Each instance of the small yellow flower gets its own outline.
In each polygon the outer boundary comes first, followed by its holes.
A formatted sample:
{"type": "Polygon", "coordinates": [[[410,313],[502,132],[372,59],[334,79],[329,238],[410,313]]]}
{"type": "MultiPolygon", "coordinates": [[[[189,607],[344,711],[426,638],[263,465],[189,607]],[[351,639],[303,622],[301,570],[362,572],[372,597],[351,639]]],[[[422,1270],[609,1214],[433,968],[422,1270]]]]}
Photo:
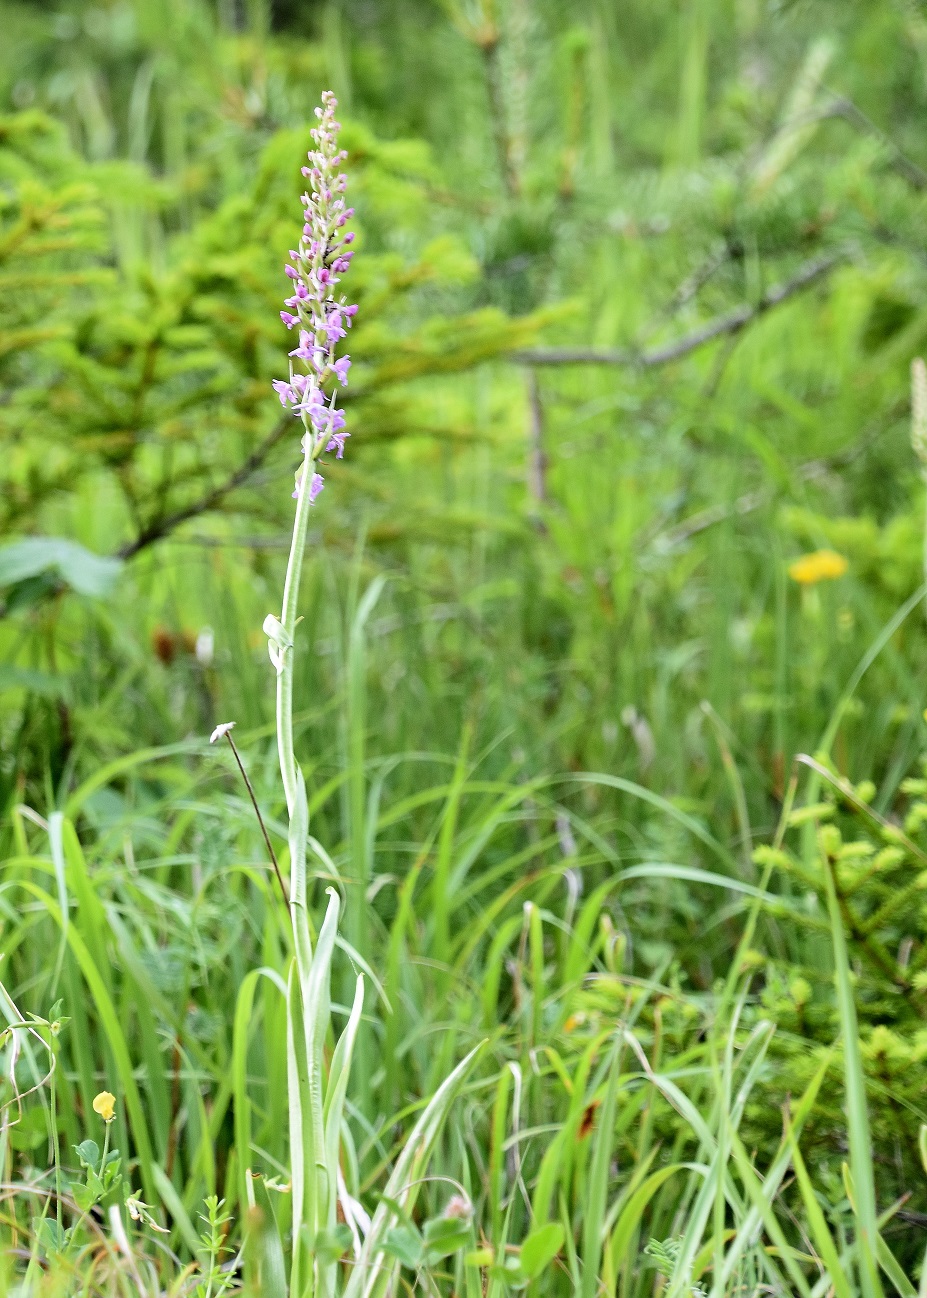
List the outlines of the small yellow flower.
{"type": "Polygon", "coordinates": [[[802,585],[813,585],[823,580],[834,580],[845,574],[848,568],[848,563],[845,557],[832,550],[824,549],[804,555],[789,566],[788,573],[793,580],[802,585]]]}
{"type": "Polygon", "coordinates": [[[115,1097],[106,1090],[96,1095],[92,1103],[93,1110],[107,1123],[113,1122],[115,1115],[115,1097]]]}

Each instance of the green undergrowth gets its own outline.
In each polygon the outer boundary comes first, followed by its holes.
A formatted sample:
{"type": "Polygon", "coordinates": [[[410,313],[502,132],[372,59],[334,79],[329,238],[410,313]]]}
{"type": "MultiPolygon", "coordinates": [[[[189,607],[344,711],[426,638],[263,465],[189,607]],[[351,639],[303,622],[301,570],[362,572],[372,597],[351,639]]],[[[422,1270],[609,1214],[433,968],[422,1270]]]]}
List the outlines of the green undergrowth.
{"type": "MultiPolygon", "coordinates": [[[[401,1133],[461,1056],[485,1039],[484,1054],[446,1120],[416,1215],[390,1242],[410,1279],[425,1268],[433,1283],[650,1292],[661,1266],[672,1285],[814,1292],[816,1266],[839,1256],[848,1292],[867,1292],[860,1175],[867,1179],[876,1248],[892,1252],[882,1268],[917,1270],[921,1185],[923,937],[916,926],[925,865],[923,780],[904,783],[905,818],[888,820],[871,806],[873,792],[812,763],[807,803],[796,808],[793,782],[775,841],[745,856],[714,835],[710,822],[632,782],[602,774],[515,778],[465,736],[457,755],[366,756],[355,734],[353,757],[330,776],[307,770],[315,847],[315,914],[329,884],[344,892],[353,951],[335,957],[334,1018],[347,1014],[352,963],[371,975],[348,1101],[344,1174],[348,1192],[362,1202],[381,1186],[401,1133]],[[439,1265],[421,1222],[459,1220],[449,1260],[439,1265]],[[651,830],[618,848],[615,827],[632,814],[651,830]],[[393,793],[392,778],[414,764],[414,792],[393,793]],[[658,828],[675,855],[657,852],[658,828]]],[[[195,738],[119,758],[76,787],[48,819],[22,806],[14,812],[3,882],[5,1015],[12,1026],[39,1012],[46,1020],[8,1033],[6,1048],[22,1104],[8,1090],[4,1181],[21,1186],[7,1208],[41,1268],[65,1251],[76,1276],[92,1255],[103,1285],[133,1284],[131,1268],[91,1218],[74,1223],[82,1142],[102,1139],[91,1101],[103,1089],[117,1097],[111,1145],[120,1150],[126,1185],[168,1229],[166,1248],[202,1261],[199,1217],[209,1196],[219,1196],[233,1225],[221,1248],[233,1256],[258,1176],[272,1202],[287,1187],[285,1029],[281,992],[290,943],[285,908],[231,759],[195,738]],[[56,1182],[65,1195],[61,1236],[54,1235],[56,1182]],[[50,1129],[57,1133],[62,1172],[50,1172],[50,1129]]],[[[260,731],[238,734],[285,875],[285,832],[267,792],[274,757],[260,731]]],[[[149,1229],[131,1248],[148,1287],[175,1274],[149,1229]]],[[[349,693],[346,728],[364,704],[349,693]]]]}

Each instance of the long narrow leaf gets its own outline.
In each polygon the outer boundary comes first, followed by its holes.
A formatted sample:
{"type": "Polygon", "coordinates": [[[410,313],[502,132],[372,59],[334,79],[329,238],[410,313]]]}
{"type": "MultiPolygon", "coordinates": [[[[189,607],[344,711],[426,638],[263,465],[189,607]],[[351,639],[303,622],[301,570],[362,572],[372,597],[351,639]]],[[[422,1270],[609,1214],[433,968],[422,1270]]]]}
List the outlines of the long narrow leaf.
{"type": "Polygon", "coordinates": [[[387,1259],[382,1247],[384,1235],[393,1217],[393,1211],[384,1200],[399,1202],[406,1213],[410,1213],[417,1196],[418,1186],[416,1182],[426,1164],[450,1107],[485,1046],[484,1042],[472,1050],[457,1066],[435,1093],[411,1131],[385,1187],[360,1256],[345,1289],[345,1298],[377,1298],[385,1292],[396,1266],[395,1262],[387,1259]]]}

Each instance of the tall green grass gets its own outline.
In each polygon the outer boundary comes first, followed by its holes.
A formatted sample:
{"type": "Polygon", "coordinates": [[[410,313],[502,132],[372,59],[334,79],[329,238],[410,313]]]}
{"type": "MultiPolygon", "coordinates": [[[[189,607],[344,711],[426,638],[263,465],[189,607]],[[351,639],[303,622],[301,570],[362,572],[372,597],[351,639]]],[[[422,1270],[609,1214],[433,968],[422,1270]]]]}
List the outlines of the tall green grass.
{"type": "MultiPolygon", "coordinates": [[[[760,1151],[741,1134],[758,1090],[786,1101],[769,1066],[777,1032],[756,1002],[754,948],[757,931],[802,923],[786,892],[770,892],[771,869],[753,886],[727,870],[728,851],[687,814],[628,782],[625,796],[649,801],[689,839],[688,860],[708,848],[717,864],[620,863],[580,809],[582,784],[569,777],[522,784],[478,778],[463,749],[440,783],[370,808],[371,859],[416,854],[394,906],[384,900],[398,884],[387,872],[372,904],[370,962],[380,990],[366,1005],[369,1077],[348,1095],[344,1177],[349,1194],[363,1202],[395,1158],[397,1134],[458,1059],[488,1034],[491,1052],[449,1114],[432,1175],[421,1185],[422,1213],[440,1216],[456,1184],[472,1207],[472,1245],[457,1267],[482,1266],[491,1283],[642,1292],[654,1283],[650,1261],[669,1268],[668,1292],[770,1284],[780,1292],[815,1292],[812,1256],[843,1292],[878,1293],[877,1266],[893,1285],[902,1271],[884,1234],[893,1207],[875,1203],[864,1079],[843,915],[834,903],[822,930],[832,943],[840,1035],[787,1105],[784,1132],[760,1151]],[[732,964],[728,996],[712,997],[680,982],[679,965],[644,978],[631,972],[626,936],[614,930],[608,898],[673,881],[733,899],[747,925],[732,964]],[[847,1110],[849,1218],[833,1235],[799,1148],[823,1084],[837,1081],[842,1056],[847,1110]],[[424,807],[431,829],[419,843],[389,844],[390,826],[413,818],[424,807]],[[442,878],[450,924],[435,911],[431,879],[442,878]],[[467,866],[477,852],[495,865],[470,879],[467,866]],[[796,1214],[808,1222],[805,1242],[792,1234],[796,1214]]],[[[215,809],[212,833],[225,823],[230,859],[184,853],[184,836],[209,807],[200,793],[204,764],[223,760],[197,742],[124,761],[73,792],[67,811],[77,817],[99,787],[168,762],[185,788],[140,817],[136,809],[97,838],[89,863],[68,818],[42,823],[16,814],[19,852],[7,860],[4,891],[9,916],[22,912],[5,943],[7,965],[34,1004],[63,992],[71,1020],[55,1040],[62,1155],[85,1139],[92,1095],[107,1086],[119,1097],[112,1144],[132,1152],[133,1180],[157,1213],[167,1213],[172,1247],[197,1252],[197,1214],[205,1197],[218,1192],[240,1224],[262,1204],[245,1169],[286,1180],[285,913],[244,798],[215,809]],[[147,820],[154,847],[126,851],[147,820]],[[192,892],[173,881],[193,867],[198,880],[192,892]]],[[[351,835],[317,865],[317,897],[333,871],[350,883],[351,835]]],[[[337,780],[308,794],[316,810],[337,795],[337,780]]],[[[241,748],[251,766],[262,740],[242,736],[241,748]]],[[[269,821],[286,864],[285,844],[268,799],[269,821]]],[[[405,1259],[416,1256],[411,1238],[391,1241],[405,1259]]],[[[31,1127],[40,1157],[48,1118],[31,1127]]],[[[825,881],[837,857],[820,857],[825,881]]]]}

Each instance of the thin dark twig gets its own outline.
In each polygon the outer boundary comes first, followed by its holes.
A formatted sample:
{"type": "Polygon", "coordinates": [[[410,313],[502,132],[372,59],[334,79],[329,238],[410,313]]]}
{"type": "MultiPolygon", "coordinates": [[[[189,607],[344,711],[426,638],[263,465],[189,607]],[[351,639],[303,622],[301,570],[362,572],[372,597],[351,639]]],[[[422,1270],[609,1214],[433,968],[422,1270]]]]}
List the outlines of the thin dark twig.
{"type": "Polygon", "coordinates": [[[877,139],[890,154],[890,163],[914,188],[921,191],[927,188],[927,172],[905,154],[892,138],[888,135],[851,100],[838,94],[822,116],[840,117],[877,139]]]}
{"type": "Polygon", "coordinates": [[[231,748],[245,784],[259,824],[285,903],[289,906],[289,898],[274,850],[259,807],[254,790],[239,753],[229,731],[225,735],[231,748]]]}
{"type": "Polygon", "coordinates": [[[536,372],[532,367],[528,372],[528,402],[529,406],[528,455],[528,487],[533,500],[540,506],[545,505],[547,498],[546,481],[547,457],[544,447],[544,411],[536,372]]]}
{"type": "MultiPolygon", "coordinates": [[[[665,551],[671,549],[710,527],[737,515],[745,515],[771,502],[776,494],[768,487],[747,492],[730,503],[725,502],[699,511],[666,531],[647,538],[665,551]]],[[[850,465],[869,449],[882,433],[881,426],[869,431],[853,445],[830,457],[815,458],[798,465],[794,472],[799,482],[813,482],[836,470],[850,465]]]]}
{"type": "Polygon", "coordinates": [[[729,335],[724,345],[716,352],[708,380],[704,383],[701,394],[703,400],[709,400],[715,396],[730,362],[741,338],[741,333],[737,332],[729,335]]]}
{"type": "Polygon", "coordinates": [[[892,167],[917,190],[927,189],[927,172],[905,154],[897,143],[850,99],[833,91],[827,91],[833,96],[830,100],[815,106],[785,123],[772,135],[772,140],[807,126],[830,120],[842,120],[879,141],[889,155],[886,161],[892,167]]]}
{"type": "Polygon", "coordinates": [[[520,189],[519,177],[514,164],[512,144],[508,127],[508,119],[499,54],[499,32],[493,26],[476,37],[483,59],[487,91],[490,103],[492,131],[504,183],[510,197],[517,197],[520,189]]]}
{"type": "Polygon", "coordinates": [[[670,298],[658,311],[651,325],[644,330],[644,335],[648,336],[662,324],[677,314],[679,310],[695,297],[701,289],[724,263],[740,255],[739,249],[728,239],[721,246],[714,249],[680,284],[670,298]]]}
{"type": "Polygon", "coordinates": [[[680,359],[717,338],[738,333],[763,314],[814,283],[850,255],[850,250],[846,248],[805,263],[790,279],[767,290],[755,304],[744,304],[708,322],[695,331],[661,347],[640,353],[624,349],[599,350],[582,348],[536,349],[511,353],[511,359],[530,365],[588,364],[625,366],[647,368],[658,366],[680,359]]]}
{"type": "Polygon", "coordinates": [[[182,538],[178,538],[178,543],[209,548],[231,547],[254,550],[288,550],[292,540],[291,535],[282,533],[278,535],[226,536],[216,536],[197,534],[185,534],[182,538]]]}
{"type": "Polygon", "coordinates": [[[292,427],[292,420],[283,418],[239,467],[222,482],[195,501],[170,514],[154,520],[131,541],[122,546],[116,553],[116,557],[124,560],[132,557],[152,544],[166,537],[183,523],[214,508],[229,494],[248,480],[261,466],[271,451],[292,427]]]}

